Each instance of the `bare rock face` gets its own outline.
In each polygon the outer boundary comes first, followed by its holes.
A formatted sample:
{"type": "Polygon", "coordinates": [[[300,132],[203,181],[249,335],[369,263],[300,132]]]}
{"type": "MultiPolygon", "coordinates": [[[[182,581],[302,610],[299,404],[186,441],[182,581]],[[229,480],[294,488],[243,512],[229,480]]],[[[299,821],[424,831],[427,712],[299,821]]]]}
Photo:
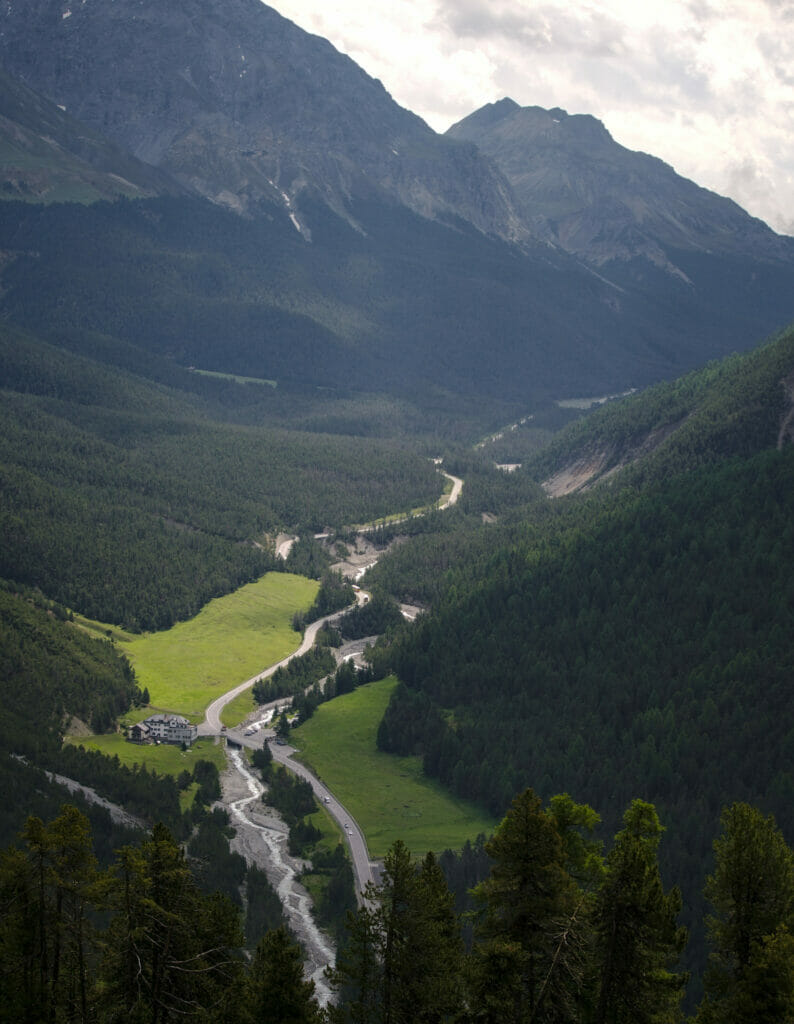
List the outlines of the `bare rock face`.
{"type": "Polygon", "coordinates": [[[487,105],[449,129],[447,137],[473,142],[496,162],[509,181],[532,232],[597,266],[641,257],[674,275],[687,276],[676,264],[675,250],[749,256],[758,259],[790,259],[794,250],[789,239],[782,238],[730,200],[717,195],[676,174],[672,167],[654,157],[627,149],[617,144],[602,123],[589,115],[570,115],[560,108],[521,107],[509,98],[487,105]]]}
{"type": "Polygon", "coordinates": [[[321,38],[306,33],[258,0],[36,0],[36,4],[6,1],[0,7],[0,58],[11,73],[147,163],[163,168],[189,188],[240,211],[263,200],[286,205],[300,222],[302,196],[309,192],[355,223],[355,202],[375,192],[430,218],[463,219],[483,231],[514,239],[526,234],[503,175],[469,143],[439,137],[420,119],[397,105],[377,82],[321,38]]]}
{"type": "Polygon", "coordinates": [[[103,137],[74,120],[55,105],[0,70],[0,198],[50,202],[54,201],[114,199],[121,196],[137,198],[184,191],[162,172],[138,160],[103,137]]]}

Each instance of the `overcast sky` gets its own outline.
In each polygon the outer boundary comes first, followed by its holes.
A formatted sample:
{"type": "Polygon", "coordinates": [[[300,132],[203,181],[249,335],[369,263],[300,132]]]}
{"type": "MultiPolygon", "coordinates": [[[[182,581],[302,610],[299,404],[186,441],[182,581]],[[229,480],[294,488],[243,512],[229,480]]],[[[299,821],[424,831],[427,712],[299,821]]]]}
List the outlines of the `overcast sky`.
{"type": "Polygon", "coordinates": [[[548,0],[271,0],[271,6],[306,30],[325,37],[383,83],[394,99],[441,132],[482,105],[508,95],[521,105],[559,106],[571,113],[589,113],[601,119],[619,144],[658,156],[701,185],[728,196],[779,231],[794,234],[794,0],[604,0],[582,3],[548,0]]]}

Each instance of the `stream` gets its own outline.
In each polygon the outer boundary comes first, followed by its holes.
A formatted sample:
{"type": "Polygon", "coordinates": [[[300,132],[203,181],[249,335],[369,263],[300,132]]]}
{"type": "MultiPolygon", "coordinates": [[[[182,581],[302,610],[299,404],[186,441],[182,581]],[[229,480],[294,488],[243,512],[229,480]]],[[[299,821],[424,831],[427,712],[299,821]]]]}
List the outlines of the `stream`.
{"type": "Polygon", "coordinates": [[[232,749],[227,752],[233,770],[224,774],[224,802],[230,812],[236,832],[231,847],[265,871],[271,884],[276,890],[292,930],[301,943],[307,960],[305,974],[315,982],[315,994],[321,1007],[329,1003],[332,994],[323,974],[327,965],[334,965],[335,951],[332,943],[318,928],[313,917],[311,899],[299,881],[299,872],[304,862],[290,856],[287,850],[287,834],[285,824],[256,811],[263,807],[260,798],[265,788],[248,769],[240,751],[232,749]]]}

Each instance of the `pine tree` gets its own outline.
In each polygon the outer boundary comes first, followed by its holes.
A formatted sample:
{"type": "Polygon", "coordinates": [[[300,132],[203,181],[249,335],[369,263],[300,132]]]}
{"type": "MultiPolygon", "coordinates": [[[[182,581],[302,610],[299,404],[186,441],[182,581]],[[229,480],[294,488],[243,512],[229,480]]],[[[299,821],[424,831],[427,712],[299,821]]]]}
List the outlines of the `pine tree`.
{"type": "Polygon", "coordinates": [[[9,1013],[8,1019],[89,1021],[92,1012],[88,966],[97,941],[91,921],[93,911],[101,906],[103,884],[92,850],[91,830],[87,819],[74,807],[66,804],[57,818],[46,826],[39,818],[29,817],[22,834],[25,850],[7,850],[0,861],[0,973],[3,995],[2,1014],[9,1013]]]}
{"type": "Polygon", "coordinates": [[[418,869],[404,843],[398,839],[384,858],[383,883],[379,886],[368,886],[363,903],[349,919],[349,939],[331,976],[332,983],[340,994],[342,1006],[333,1014],[333,1019],[349,1021],[353,1024],[412,1024],[453,1019],[462,1008],[462,945],[458,920],[454,912],[454,899],[434,855],[428,854],[418,869]]]}
{"type": "Polygon", "coordinates": [[[511,997],[498,1012],[506,1012],[512,1004],[516,1017],[490,1017],[493,1010],[481,1002],[474,1010],[486,1019],[525,1020],[540,1023],[564,1018],[578,999],[584,976],[584,941],[586,926],[582,895],[566,869],[567,854],[553,816],[542,809],[541,801],[530,788],[515,798],[508,813],[485,848],[494,863],[489,877],[475,889],[483,910],[477,933],[484,944],[474,956],[481,958],[471,969],[475,982],[474,995],[482,999],[487,994],[483,983],[499,960],[509,965],[511,997]]]}
{"type": "Polygon", "coordinates": [[[264,1024],[318,1024],[320,1018],[318,1005],[314,995],[315,987],[313,980],[305,981],[303,977],[303,957],[299,946],[291,937],[284,925],[268,932],[259,943],[250,966],[246,984],[248,1008],[252,1021],[264,1024]]]}
{"type": "Polygon", "coordinates": [[[238,950],[242,943],[237,910],[221,896],[206,897],[198,890],[182,851],[165,826],[158,824],[140,849],[124,848],[119,853],[110,899],[114,914],[108,930],[105,955],[99,969],[104,1018],[164,1024],[168,1021],[215,1014],[224,1003],[230,986],[241,976],[242,964],[238,950]]]}
{"type": "Polygon", "coordinates": [[[764,818],[759,811],[746,804],[736,803],[722,812],[722,835],[715,842],[715,871],[707,880],[705,895],[715,911],[707,922],[713,950],[704,979],[706,997],[698,1012],[697,1024],[788,1024],[794,1020],[794,918],[794,855],[771,817],[764,818]]]}
{"type": "Polygon", "coordinates": [[[347,914],[347,940],[339,951],[335,968],[327,970],[327,977],[337,996],[337,1005],[329,1007],[326,1012],[333,1024],[382,1024],[382,965],[380,955],[380,936],[376,910],[379,890],[370,882],[365,891],[362,905],[347,914]]]}
{"type": "Polygon", "coordinates": [[[444,875],[434,854],[430,851],[422,861],[417,880],[415,914],[418,920],[414,938],[416,963],[414,971],[414,1021],[427,1023],[456,1019],[463,1006],[463,949],[460,924],[454,909],[454,897],[449,889],[444,875]]]}
{"type": "Polygon", "coordinates": [[[686,944],[686,931],[675,923],[682,902],[677,888],[665,894],[658,868],[657,851],[663,830],[653,805],[636,799],[623,816],[624,828],[616,835],[614,845],[607,858],[605,878],[597,895],[594,913],[596,975],[595,1024],[672,1024],[679,1019],[679,1005],[687,977],[671,972],[686,944]]]}
{"type": "Polygon", "coordinates": [[[381,934],[383,1024],[408,1024],[414,1009],[415,970],[424,951],[424,938],[420,930],[423,923],[416,913],[418,908],[416,871],[408,849],[399,839],[392,846],[384,859],[383,883],[379,893],[379,923],[381,934]]]}

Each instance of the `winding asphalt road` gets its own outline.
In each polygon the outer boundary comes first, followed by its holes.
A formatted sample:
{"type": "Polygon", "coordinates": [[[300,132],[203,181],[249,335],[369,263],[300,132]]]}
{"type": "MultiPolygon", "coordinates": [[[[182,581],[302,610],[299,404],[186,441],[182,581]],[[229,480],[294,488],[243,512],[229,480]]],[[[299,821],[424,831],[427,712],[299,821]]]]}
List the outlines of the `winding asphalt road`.
{"type": "MultiPolygon", "coordinates": [[[[225,706],[256,683],[271,676],[279,668],[285,666],[294,658],[306,653],[314,644],[317,632],[329,622],[341,616],[348,608],[322,618],[307,626],[300,646],[291,654],[217,698],[206,708],[205,721],[198,726],[198,734],[203,736],[220,734],[221,730],[220,714],[225,706]]],[[[357,595],[357,603],[363,603],[368,597],[360,591],[357,595]]]]}
{"type": "Polygon", "coordinates": [[[363,833],[351,815],[327,787],[306,767],[291,756],[295,751],[291,746],[271,742],[270,747],[274,760],[310,783],[317,799],[338,823],[343,832],[351,854],[358,893],[361,896],[367,883],[376,881],[374,872],[378,866],[371,861],[363,833]]]}
{"type": "MultiPolygon", "coordinates": [[[[340,826],[350,850],[358,893],[362,894],[367,883],[374,880],[373,867],[363,833],[350,814],[321,781],[303,765],[291,758],[294,750],[291,746],[269,743],[273,758],[310,783],[316,796],[340,826]]],[[[317,632],[326,624],[340,617],[348,608],[315,621],[306,628],[303,640],[298,648],[287,657],[235,687],[212,702],[207,709],[204,722],[197,728],[200,736],[223,735],[236,744],[257,750],[273,738],[273,730],[263,730],[252,735],[246,735],[238,729],[222,730],[220,715],[225,706],[260,680],[267,678],[294,658],[306,653],[314,644],[317,632]]],[[[366,592],[360,591],[357,595],[357,604],[365,603],[370,597],[366,592]]],[[[282,700],[271,702],[274,707],[286,702],[282,700]]]]}
{"type": "Polygon", "coordinates": [[[307,768],[291,756],[296,752],[290,745],[274,743],[272,730],[263,730],[252,735],[246,735],[237,729],[230,729],[224,734],[230,742],[252,749],[261,749],[265,743],[269,744],[274,761],[283,765],[295,774],[309,782],[316,797],[338,824],[343,834],[350,851],[356,882],[357,891],[361,897],[368,882],[376,880],[377,864],[370,859],[367,845],[362,830],[344,806],[322,782],[307,768]]]}
{"type": "MultiPolygon", "coordinates": [[[[367,883],[376,880],[377,865],[371,861],[363,832],[344,806],[318,778],[303,765],[291,757],[295,748],[270,741],[273,759],[310,783],[316,796],[340,826],[350,850],[359,898],[361,898],[367,883]]],[[[341,617],[348,608],[320,619],[306,627],[303,640],[298,648],[285,658],[235,687],[212,702],[207,708],[204,722],[199,725],[198,732],[201,736],[224,735],[238,745],[256,749],[273,738],[272,730],[262,730],[252,735],[246,735],[238,729],[222,730],[220,715],[225,706],[256,683],[272,675],[278,668],[286,665],[294,658],[306,653],[314,644],[317,632],[326,624],[341,617]]],[[[441,470],[442,474],[453,482],[452,491],[437,508],[445,509],[457,503],[464,481],[441,470]]],[[[369,594],[360,590],[357,594],[357,603],[362,604],[369,600],[369,594]]],[[[281,700],[268,705],[274,707],[285,702],[281,700]]]]}
{"type": "Polygon", "coordinates": [[[438,505],[439,510],[443,510],[448,508],[457,503],[463,487],[463,480],[448,473],[442,470],[442,475],[453,482],[452,492],[438,505]]]}

